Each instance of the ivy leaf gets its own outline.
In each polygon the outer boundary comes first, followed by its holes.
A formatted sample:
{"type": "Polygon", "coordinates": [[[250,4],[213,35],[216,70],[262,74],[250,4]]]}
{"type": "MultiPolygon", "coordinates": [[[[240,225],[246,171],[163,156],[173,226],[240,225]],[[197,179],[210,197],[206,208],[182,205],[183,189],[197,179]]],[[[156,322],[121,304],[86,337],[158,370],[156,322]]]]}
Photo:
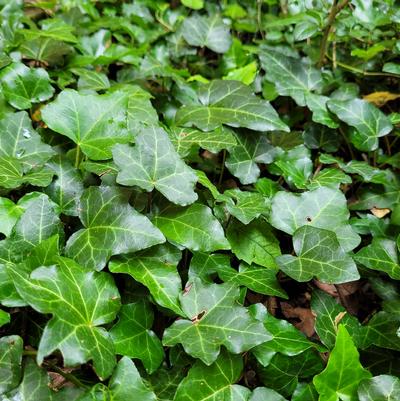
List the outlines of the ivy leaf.
{"type": "Polygon", "coordinates": [[[149,375],[158,369],[164,358],[164,353],[161,342],[152,330],[150,330],[153,324],[154,316],[153,311],[149,303],[144,300],[134,303],[123,305],[119,313],[119,320],[110,331],[110,334],[115,346],[115,353],[133,358],[141,359],[149,375]]]}
{"type": "Polygon", "coordinates": [[[377,108],[367,101],[359,99],[352,99],[350,100],[330,100],[327,104],[330,110],[337,115],[339,119],[345,122],[356,129],[357,131],[352,140],[353,144],[360,150],[367,151],[371,151],[377,149],[378,145],[378,138],[389,134],[393,128],[389,118],[377,108]]]}
{"type": "Polygon", "coordinates": [[[223,229],[220,223],[213,215],[209,207],[196,203],[184,208],[170,205],[160,211],[160,213],[153,218],[153,223],[158,227],[168,240],[194,251],[211,252],[217,250],[230,249],[230,246],[224,235],[223,229]]]}
{"type": "Polygon", "coordinates": [[[108,331],[98,326],[111,322],[115,318],[120,306],[120,299],[118,291],[111,276],[106,273],[99,273],[87,270],[78,265],[74,261],[64,258],[58,258],[58,265],[37,268],[31,274],[25,269],[9,265],[7,270],[13,280],[18,292],[33,308],[41,313],[48,313],[54,315],[47,324],[40,340],[37,358],[38,364],[42,363],[44,358],[58,349],[63,355],[65,366],[73,366],[93,360],[94,368],[97,374],[104,379],[111,375],[115,363],[114,347],[108,331]]]}
{"type": "Polygon", "coordinates": [[[131,139],[131,135],[127,129],[128,120],[127,109],[128,96],[122,92],[115,92],[110,94],[98,95],[91,95],[82,94],[74,90],[68,89],[61,92],[55,101],[49,104],[42,109],[42,117],[47,126],[58,133],[66,136],[76,143],[85,155],[94,160],[105,160],[111,158],[111,148],[117,143],[128,143],[131,139]]]}
{"type": "Polygon", "coordinates": [[[44,189],[44,191],[54,202],[58,204],[60,212],[66,215],[73,216],[78,216],[78,206],[79,200],[83,193],[84,189],[81,175],[66,158],[60,155],[57,155],[47,162],[47,166],[53,171],[56,177],[49,186],[44,189]]]}
{"type": "Polygon", "coordinates": [[[370,269],[386,272],[392,279],[400,280],[400,268],[397,250],[397,246],[395,241],[388,239],[374,237],[371,244],[361,249],[355,256],[355,260],[370,269]]]}
{"type": "Polygon", "coordinates": [[[113,255],[137,251],[164,242],[165,238],[157,228],[144,216],[135,211],[128,203],[129,193],[114,187],[89,187],[83,194],[80,200],[78,213],[84,228],[74,233],[69,239],[66,246],[66,254],[84,266],[98,270],[103,269],[109,258],[113,255]]]}
{"type": "Polygon", "coordinates": [[[313,91],[319,91],[322,87],[322,77],[321,72],[314,68],[310,62],[287,56],[266,46],[261,46],[259,55],[263,69],[266,71],[265,79],[274,84],[278,92],[282,96],[289,96],[293,98],[299,106],[304,106],[307,104],[307,94],[313,91]]]}
{"type": "Polygon", "coordinates": [[[280,130],[288,132],[290,128],[279,119],[278,115],[271,105],[266,101],[255,96],[250,88],[239,81],[214,80],[208,85],[201,87],[198,94],[200,105],[192,105],[184,106],[177,111],[176,120],[177,125],[186,126],[195,126],[204,131],[210,131],[219,127],[224,124],[234,127],[243,127],[259,131],[263,131],[280,130]]]}
{"type": "Polygon", "coordinates": [[[331,353],[326,367],[324,371],[314,377],[313,382],[317,391],[322,399],[336,401],[340,399],[346,399],[350,401],[357,401],[357,388],[362,380],[370,378],[371,374],[360,364],[358,351],[344,325],[339,325],[335,346],[331,353]]]}
{"type": "Polygon", "coordinates": [[[310,349],[295,356],[288,356],[277,353],[272,359],[267,367],[260,367],[258,370],[259,376],[261,380],[266,386],[271,388],[284,396],[290,396],[294,391],[299,383],[299,379],[306,379],[314,375],[323,369],[323,364],[319,354],[310,349]]]}
{"type": "Polygon", "coordinates": [[[50,84],[50,79],[48,73],[42,68],[30,68],[21,63],[14,63],[2,70],[0,77],[4,95],[7,101],[14,107],[20,110],[28,109],[32,107],[32,103],[37,103],[45,101],[52,97],[55,89],[50,84]]]}
{"type": "Polygon", "coordinates": [[[276,152],[273,146],[269,142],[265,135],[245,132],[246,133],[236,133],[235,136],[237,141],[237,145],[230,149],[228,157],[225,164],[227,168],[233,175],[239,179],[242,184],[251,184],[256,182],[260,174],[260,169],[256,163],[263,163],[268,164],[273,162],[276,152]]]}
{"type": "Polygon", "coordinates": [[[43,143],[38,133],[32,128],[32,124],[28,114],[24,111],[14,113],[7,113],[0,121],[0,129],[2,133],[0,140],[0,157],[9,157],[17,161],[22,165],[24,172],[28,172],[32,168],[42,165],[53,156],[54,152],[49,145],[43,143]]]}
{"type": "Polygon", "coordinates": [[[223,195],[229,197],[226,202],[226,208],[228,212],[239,220],[242,224],[248,224],[262,214],[268,214],[270,207],[270,202],[268,198],[256,192],[247,192],[236,189],[225,191],[223,195]]]}
{"type": "Polygon", "coordinates": [[[290,255],[284,255],[276,257],[276,263],[283,272],[297,281],[302,282],[309,281],[314,277],[325,283],[335,284],[348,282],[358,280],[360,277],[356,266],[353,260],[343,249],[339,243],[335,233],[327,230],[305,225],[296,230],[293,236],[293,246],[296,253],[297,257],[290,255]]]}
{"type": "Polygon", "coordinates": [[[216,15],[209,17],[194,15],[184,20],[182,27],[182,34],[184,38],[189,45],[201,47],[206,47],[217,53],[224,53],[228,51],[231,45],[232,40],[230,35],[229,28],[222,20],[218,14],[214,14],[216,15]]]}
{"type": "Polygon", "coordinates": [[[238,286],[244,286],[257,293],[273,296],[276,296],[287,299],[287,295],[283,289],[280,286],[276,276],[277,273],[275,269],[270,269],[255,265],[248,265],[241,263],[238,271],[228,266],[220,266],[217,270],[218,275],[223,282],[236,284],[238,286]]]}
{"type": "Polygon", "coordinates": [[[383,401],[400,399],[400,380],[398,377],[387,375],[381,375],[369,379],[363,380],[360,384],[358,391],[358,396],[360,401],[383,401]]]}
{"type": "Polygon", "coordinates": [[[4,234],[7,238],[9,236],[13,227],[23,212],[23,209],[17,205],[11,200],[7,198],[0,198],[0,233],[4,234]]]}
{"type": "Polygon", "coordinates": [[[0,309],[0,327],[1,327],[9,323],[10,323],[10,314],[0,309]]]}
{"type": "Polygon", "coordinates": [[[327,103],[330,98],[326,96],[319,95],[311,93],[307,93],[305,98],[306,100],[307,107],[313,112],[312,117],[312,121],[326,126],[330,128],[338,128],[339,126],[338,122],[333,118],[332,114],[328,111],[327,107],[327,103]]]}
{"type": "Polygon", "coordinates": [[[189,155],[192,149],[196,149],[199,147],[208,150],[213,153],[217,153],[223,149],[229,149],[236,145],[236,139],[231,130],[224,126],[221,126],[213,131],[207,132],[203,132],[195,128],[188,128],[174,127],[169,130],[169,137],[180,157],[185,157],[189,155]]]}
{"type": "Polygon", "coordinates": [[[338,188],[342,184],[351,184],[352,180],[350,176],[347,175],[340,170],[335,168],[325,168],[312,177],[309,182],[306,186],[310,190],[316,189],[322,187],[338,188]]]}
{"type": "Polygon", "coordinates": [[[109,265],[110,271],[114,273],[123,273],[128,274],[148,288],[155,301],[161,306],[170,309],[179,315],[183,315],[179,303],[179,295],[182,289],[181,279],[177,270],[177,265],[181,257],[181,253],[178,249],[168,244],[156,246],[141,252],[136,253],[130,256],[124,256],[112,259],[109,265]]]}
{"type": "Polygon", "coordinates": [[[21,379],[22,373],[21,365],[22,361],[23,343],[22,338],[16,335],[6,336],[0,338],[0,396],[17,387],[21,379]]]}
{"type": "Polygon", "coordinates": [[[240,378],[243,367],[242,357],[228,354],[227,352],[223,352],[214,363],[208,366],[198,360],[189,371],[188,375],[184,378],[178,387],[173,401],[190,401],[192,400],[201,401],[221,399],[228,401],[240,401],[247,400],[250,394],[250,390],[242,386],[235,384],[240,378]]]}
{"type": "Polygon", "coordinates": [[[326,345],[331,350],[335,345],[337,325],[339,321],[341,325],[345,326],[347,330],[351,335],[353,340],[356,345],[360,343],[362,338],[361,333],[361,326],[358,321],[354,316],[348,314],[344,308],[332,297],[322,291],[315,289],[312,294],[311,308],[313,313],[316,317],[315,324],[315,330],[319,337],[322,343],[326,345]]]}
{"type": "Polygon", "coordinates": [[[253,392],[249,400],[250,401],[261,401],[265,400],[272,401],[287,401],[286,398],[285,398],[275,391],[274,390],[263,387],[257,387],[253,392]]]}
{"type": "Polygon", "coordinates": [[[260,364],[265,367],[269,365],[271,359],[276,353],[280,353],[284,355],[293,356],[298,355],[307,350],[314,348],[321,352],[325,350],[322,346],[307,339],[304,334],[287,321],[282,319],[278,319],[269,313],[262,304],[249,306],[250,314],[263,323],[265,328],[271,333],[272,338],[268,341],[255,347],[251,351],[255,356],[260,364]]]}
{"type": "Polygon", "coordinates": [[[239,290],[234,284],[203,284],[198,278],[187,284],[185,292],[180,296],[181,307],[187,319],[176,320],[164,333],[163,342],[165,346],[173,346],[179,343],[183,345],[185,352],[209,365],[216,360],[220,352],[221,344],[230,352],[236,354],[243,352],[270,339],[270,335],[261,323],[249,315],[246,309],[238,304],[239,290]]]}
{"type": "Polygon", "coordinates": [[[166,198],[175,203],[184,206],[194,202],[198,197],[193,188],[197,180],[197,177],[193,170],[184,163],[176,152],[171,143],[166,132],[162,128],[152,128],[142,129],[135,139],[135,147],[121,144],[114,147],[112,152],[114,160],[120,171],[117,177],[117,183],[128,186],[138,186],[149,192],[155,188],[163,194],[166,198]]]}
{"type": "Polygon", "coordinates": [[[311,191],[305,192],[299,195],[282,191],[277,193],[272,200],[272,205],[270,222],[272,226],[289,234],[293,235],[298,228],[307,225],[328,230],[335,232],[338,240],[345,251],[349,251],[355,248],[360,242],[360,237],[352,229],[348,222],[349,214],[345,197],[340,190],[323,187],[311,191]]]}
{"type": "Polygon", "coordinates": [[[277,256],[281,255],[279,243],[273,233],[270,225],[261,219],[253,221],[247,225],[244,225],[234,219],[229,225],[226,234],[232,249],[232,251],[239,259],[244,261],[248,264],[254,263],[269,268],[276,268],[275,259],[277,256]]]}
{"type": "Polygon", "coordinates": [[[215,254],[196,252],[191,259],[188,273],[189,281],[196,277],[200,278],[204,282],[209,283],[213,283],[211,276],[215,274],[222,269],[223,270],[231,268],[230,261],[230,257],[227,255],[215,253],[215,254]]]}

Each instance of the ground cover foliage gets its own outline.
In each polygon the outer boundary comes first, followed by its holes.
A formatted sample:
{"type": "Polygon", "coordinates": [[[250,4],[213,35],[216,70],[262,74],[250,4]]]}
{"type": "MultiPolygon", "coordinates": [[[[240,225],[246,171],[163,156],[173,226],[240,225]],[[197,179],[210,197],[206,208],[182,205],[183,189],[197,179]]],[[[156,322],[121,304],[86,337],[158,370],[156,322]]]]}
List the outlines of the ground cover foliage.
{"type": "Polygon", "coordinates": [[[203,401],[313,401],[400,400],[400,268],[399,91],[400,11],[394,0],[288,1],[269,0],[179,1],[0,0],[0,28],[0,399],[4,401],[203,401]]]}

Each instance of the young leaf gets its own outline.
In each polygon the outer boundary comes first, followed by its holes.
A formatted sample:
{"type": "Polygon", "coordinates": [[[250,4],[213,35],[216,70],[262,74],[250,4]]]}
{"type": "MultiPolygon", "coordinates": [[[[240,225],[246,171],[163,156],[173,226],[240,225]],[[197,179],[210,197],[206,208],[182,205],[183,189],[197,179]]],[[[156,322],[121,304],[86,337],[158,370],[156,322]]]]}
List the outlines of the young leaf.
{"type": "Polygon", "coordinates": [[[192,400],[201,401],[222,399],[228,401],[236,401],[247,400],[250,394],[250,390],[242,386],[234,384],[239,380],[243,367],[242,357],[231,355],[224,351],[212,365],[208,366],[198,360],[189,371],[188,375],[185,377],[178,387],[173,401],[190,401],[192,400]]]}
{"type": "Polygon", "coordinates": [[[84,266],[98,270],[103,269],[109,258],[113,255],[137,251],[164,242],[165,238],[159,230],[144,216],[135,211],[128,203],[129,193],[115,187],[89,187],[82,195],[79,205],[79,216],[85,228],[77,231],[69,238],[66,247],[66,254],[84,266]]]}
{"type": "Polygon", "coordinates": [[[153,218],[153,223],[158,227],[168,240],[194,251],[210,252],[223,249],[230,249],[230,246],[224,235],[223,228],[207,206],[197,203],[185,208],[173,206],[168,206],[153,218]]]}
{"type": "Polygon", "coordinates": [[[299,227],[307,225],[328,230],[335,232],[338,240],[345,251],[349,251],[355,248],[360,242],[360,237],[352,229],[348,222],[349,214],[345,198],[340,190],[323,187],[311,191],[305,192],[300,195],[286,192],[279,192],[273,197],[270,222],[272,226],[285,232],[292,235],[299,227]]]}
{"type": "Polygon", "coordinates": [[[179,295],[182,290],[182,285],[180,277],[176,267],[181,257],[181,252],[176,248],[169,244],[165,244],[128,256],[122,256],[111,260],[109,266],[110,271],[114,273],[125,273],[130,275],[137,281],[143,284],[148,288],[156,303],[175,312],[179,315],[183,315],[179,303],[179,295]]]}
{"type": "Polygon", "coordinates": [[[229,28],[222,20],[218,14],[213,15],[215,16],[209,17],[194,15],[185,19],[182,26],[182,34],[187,43],[193,46],[206,47],[218,53],[223,53],[227,52],[231,45],[232,40],[230,35],[229,28]]]}
{"type": "Polygon", "coordinates": [[[198,197],[193,188],[197,180],[197,175],[180,158],[173,147],[166,133],[162,128],[145,128],[138,134],[135,140],[135,148],[128,145],[116,145],[113,149],[113,158],[120,171],[117,177],[117,183],[128,186],[138,186],[149,192],[155,188],[163,194],[170,201],[183,206],[193,203],[198,197]]]}
{"type": "Polygon", "coordinates": [[[58,264],[46,267],[39,267],[30,274],[29,270],[9,265],[7,269],[19,293],[29,305],[41,313],[48,313],[53,315],[52,319],[47,323],[40,341],[37,358],[38,364],[42,363],[44,358],[58,349],[63,355],[65,366],[72,366],[93,360],[94,368],[97,374],[104,379],[110,376],[116,363],[113,344],[109,334],[105,329],[99,326],[113,321],[120,307],[120,297],[112,277],[106,273],[98,273],[83,268],[70,259],[58,258],[58,264]]]}
{"type": "Polygon", "coordinates": [[[127,110],[128,96],[122,92],[115,92],[110,94],[100,95],[85,95],[73,90],[69,89],[61,92],[55,101],[49,104],[42,109],[42,117],[47,126],[58,133],[66,136],[76,143],[85,155],[94,160],[105,160],[111,158],[111,148],[117,143],[127,143],[131,140],[132,136],[127,129],[128,119],[127,110]]]}
{"type": "Polygon", "coordinates": [[[10,314],[0,309],[0,327],[1,327],[9,323],[10,323],[10,314]]]}
{"type": "Polygon", "coordinates": [[[7,238],[9,236],[13,227],[23,212],[23,209],[14,203],[14,202],[7,198],[0,198],[0,233],[4,234],[7,238]]]}
{"type": "Polygon", "coordinates": [[[279,116],[268,102],[255,96],[249,87],[238,81],[214,80],[209,85],[201,87],[198,94],[200,105],[195,105],[183,106],[178,112],[176,116],[176,124],[184,126],[195,126],[204,131],[210,131],[215,129],[224,124],[234,127],[243,127],[259,131],[267,131],[276,130],[289,131],[289,127],[279,119],[279,116]]]}
{"type": "Polygon", "coordinates": [[[164,333],[163,342],[165,346],[173,346],[180,343],[188,354],[199,359],[208,365],[212,364],[217,358],[220,353],[220,348],[222,344],[231,352],[237,354],[245,351],[270,339],[270,335],[261,323],[249,315],[247,309],[238,304],[239,290],[235,285],[229,284],[203,284],[199,279],[195,279],[188,284],[185,291],[180,297],[181,307],[187,319],[176,320],[164,333]]]}
{"type": "Polygon", "coordinates": [[[317,391],[322,399],[337,401],[340,399],[346,399],[350,401],[357,401],[357,388],[362,380],[370,378],[372,375],[360,364],[358,351],[344,325],[339,325],[335,346],[331,353],[326,367],[324,371],[314,377],[313,382],[317,391]]]}
{"type": "Polygon", "coordinates": [[[161,342],[157,337],[154,332],[150,330],[153,324],[154,315],[150,304],[144,300],[135,303],[123,305],[119,313],[119,321],[114,325],[110,331],[110,335],[114,343],[116,353],[122,355],[140,359],[143,363],[149,375],[158,369],[164,358],[164,353],[161,342]]]}
{"type": "Polygon", "coordinates": [[[334,232],[306,225],[296,230],[293,236],[293,246],[297,256],[287,255],[277,256],[276,262],[280,269],[289,276],[300,282],[309,281],[314,277],[325,283],[338,284],[358,280],[360,276],[353,260],[343,249],[339,243],[334,232]]]}
{"type": "Polygon", "coordinates": [[[50,79],[48,73],[42,68],[36,68],[32,69],[21,63],[14,63],[2,70],[0,78],[3,89],[3,93],[7,101],[14,107],[20,110],[28,109],[32,107],[32,103],[38,103],[47,100],[53,96],[54,89],[50,84],[50,79]]]}

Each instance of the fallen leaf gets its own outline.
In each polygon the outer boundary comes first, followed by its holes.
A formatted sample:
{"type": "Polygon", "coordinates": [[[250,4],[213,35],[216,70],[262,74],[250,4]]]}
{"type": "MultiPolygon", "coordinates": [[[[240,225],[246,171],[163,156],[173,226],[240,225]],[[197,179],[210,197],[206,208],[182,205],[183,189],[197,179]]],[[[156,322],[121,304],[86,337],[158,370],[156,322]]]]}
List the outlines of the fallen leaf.
{"type": "Polygon", "coordinates": [[[374,207],[371,209],[371,213],[375,216],[379,218],[382,218],[391,212],[392,211],[388,208],[380,208],[374,207]]]}
{"type": "Polygon", "coordinates": [[[371,103],[372,103],[378,107],[382,107],[384,105],[388,102],[400,98],[400,94],[396,94],[385,91],[377,91],[379,92],[374,92],[367,95],[363,96],[363,99],[371,103]]]}

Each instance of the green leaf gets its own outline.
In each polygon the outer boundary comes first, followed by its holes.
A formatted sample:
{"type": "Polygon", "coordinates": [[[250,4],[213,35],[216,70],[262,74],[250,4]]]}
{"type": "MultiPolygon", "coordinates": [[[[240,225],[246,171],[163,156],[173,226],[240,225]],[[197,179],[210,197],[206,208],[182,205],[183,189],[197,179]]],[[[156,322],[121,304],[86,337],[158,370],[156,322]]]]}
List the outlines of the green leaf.
{"type": "Polygon", "coordinates": [[[22,360],[23,344],[22,338],[16,335],[6,336],[0,338],[0,396],[17,387],[21,379],[22,373],[21,364],[22,360]]]}
{"type": "Polygon", "coordinates": [[[349,100],[330,100],[327,104],[330,110],[337,115],[339,119],[345,122],[357,130],[352,139],[352,142],[358,150],[369,151],[377,149],[378,145],[378,138],[389,134],[393,128],[389,118],[377,108],[367,101],[359,99],[353,99],[349,100]]]}
{"type": "Polygon", "coordinates": [[[94,71],[83,69],[74,69],[73,72],[79,76],[78,85],[77,84],[78,89],[83,91],[88,90],[97,91],[106,90],[110,88],[110,83],[107,75],[94,71]]]}
{"type": "Polygon", "coordinates": [[[299,106],[305,106],[307,103],[307,94],[313,91],[320,91],[322,87],[322,77],[321,72],[314,68],[309,61],[301,60],[293,57],[289,57],[278,51],[266,46],[261,46],[259,55],[263,69],[266,71],[265,79],[274,84],[280,96],[291,96],[299,106]]]}
{"type": "Polygon", "coordinates": [[[215,253],[215,254],[196,252],[191,259],[188,273],[189,281],[196,277],[200,278],[203,282],[212,283],[213,281],[211,277],[221,270],[229,269],[231,268],[230,261],[230,257],[227,255],[215,253]]]}
{"type": "Polygon", "coordinates": [[[359,263],[371,269],[385,272],[392,278],[396,280],[400,280],[400,268],[397,250],[397,246],[395,241],[388,239],[374,237],[371,244],[361,249],[355,256],[355,260],[359,263]]]}
{"type": "Polygon", "coordinates": [[[289,131],[289,128],[279,118],[276,112],[269,103],[255,96],[250,88],[240,82],[236,81],[213,80],[210,84],[200,88],[198,95],[200,104],[184,106],[178,110],[176,117],[176,124],[184,126],[195,126],[204,131],[210,131],[219,127],[224,124],[234,127],[243,127],[259,131],[265,131],[278,130],[289,131]]]}
{"type": "Polygon", "coordinates": [[[50,160],[47,165],[54,173],[56,177],[48,187],[46,187],[44,191],[59,207],[60,212],[66,215],[73,216],[78,216],[78,206],[79,200],[83,193],[84,189],[81,175],[66,158],[61,155],[57,155],[50,160]]]}
{"type": "Polygon", "coordinates": [[[243,352],[270,339],[270,335],[261,323],[249,315],[247,309],[238,304],[239,290],[234,284],[204,284],[198,279],[194,279],[187,286],[184,292],[180,297],[181,307],[187,319],[176,320],[164,333],[163,342],[165,346],[173,346],[179,343],[183,345],[185,352],[194,357],[201,359],[205,364],[210,365],[216,360],[220,352],[221,345],[225,346],[229,352],[236,354],[243,352]]]}
{"type": "Polygon", "coordinates": [[[330,128],[338,128],[339,124],[334,118],[327,108],[327,103],[330,98],[326,96],[319,95],[311,93],[307,93],[305,98],[307,107],[313,112],[312,117],[312,121],[326,126],[330,128]]]}
{"type": "Polygon", "coordinates": [[[316,189],[322,187],[338,188],[342,184],[351,184],[352,180],[350,176],[346,175],[343,171],[333,168],[325,168],[312,177],[309,182],[306,186],[310,190],[316,189]]]}
{"type": "Polygon", "coordinates": [[[0,309],[0,327],[1,327],[9,323],[10,323],[11,319],[10,318],[10,314],[0,309]]]}
{"type": "Polygon", "coordinates": [[[290,356],[294,356],[300,354],[309,349],[314,348],[323,353],[324,348],[319,345],[307,339],[304,334],[287,321],[282,319],[277,319],[269,313],[263,305],[258,304],[250,306],[250,313],[265,325],[264,326],[270,333],[273,337],[268,341],[255,347],[251,351],[257,359],[260,364],[265,367],[269,365],[272,357],[277,353],[279,353],[290,356]]]}
{"type": "Polygon", "coordinates": [[[110,331],[110,334],[115,346],[115,353],[133,358],[141,359],[148,373],[152,373],[157,370],[164,358],[164,353],[161,342],[152,330],[150,330],[153,324],[154,316],[153,311],[149,303],[144,300],[135,303],[123,305],[119,313],[119,320],[110,331]]]}
{"type": "Polygon", "coordinates": [[[42,142],[41,138],[38,134],[32,127],[31,120],[26,112],[19,112],[17,113],[7,113],[0,121],[0,130],[2,134],[0,138],[0,186],[11,188],[17,187],[23,183],[35,179],[35,177],[29,176],[29,173],[35,173],[54,153],[50,146],[42,142]]]}
{"type": "Polygon", "coordinates": [[[343,249],[339,243],[335,233],[327,230],[305,225],[296,230],[293,236],[293,248],[298,257],[291,255],[284,255],[276,257],[276,263],[283,272],[297,281],[302,282],[309,281],[314,277],[325,283],[336,284],[358,280],[360,277],[356,266],[352,258],[343,249]]]}
{"type": "Polygon", "coordinates": [[[26,39],[46,38],[73,43],[77,43],[77,38],[73,35],[74,27],[68,24],[62,20],[57,18],[51,18],[42,20],[41,29],[32,29],[32,27],[29,29],[21,29],[20,32],[24,35],[26,39]]]}
{"type": "Polygon", "coordinates": [[[181,382],[175,394],[174,401],[189,401],[193,400],[200,401],[213,400],[240,401],[247,400],[250,394],[250,390],[242,386],[235,384],[240,378],[243,367],[243,362],[241,356],[236,356],[223,352],[213,364],[208,366],[198,360],[189,371],[188,375],[181,382]]]}
{"type": "Polygon", "coordinates": [[[110,271],[114,273],[123,273],[131,275],[137,281],[144,285],[148,288],[156,303],[166,308],[170,309],[179,315],[183,315],[179,303],[179,295],[182,290],[182,286],[181,279],[177,270],[177,265],[181,257],[181,253],[178,249],[168,244],[150,248],[149,250],[139,252],[130,256],[124,256],[112,259],[109,265],[110,271]]]}
{"type": "Polygon", "coordinates": [[[84,266],[98,270],[103,269],[109,258],[113,255],[137,251],[164,242],[165,238],[157,228],[144,216],[135,211],[127,202],[130,194],[115,187],[89,187],[82,195],[79,205],[79,217],[85,228],[77,231],[69,238],[66,247],[66,254],[84,266]]]}
{"type": "Polygon", "coordinates": [[[394,376],[385,375],[381,375],[369,379],[363,380],[360,384],[358,391],[358,396],[360,401],[383,401],[400,399],[400,379],[394,376]]]}
{"type": "Polygon", "coordinates": [[[4,234],[6,237],[9,236],[13,227],[23,212],[23,209],[14,203],[14,202],[7,198],[0,198],[0,233],[4,234]]]}
{"type": "Polygon", "coordinates": [[[284,396],[290,396],[294,391],[299,383],[299,379],[306,379],[314,375],[323,369],[323,363],[318,353],[311,349],[294,356],[288,356],[277,353],[267,367],[260,367],[258,370],[259,376],[262,382],[268,387],[273,389],[284,396]]]}
{"type": "Polygon", "coordinates": [[[168,240],[194,251],[210,252],[223,249],[230,249],[230,246],[224,235],[223,227],[213,215],[209,207],[196,203],[184,208],[170,205],[159,212],[153,219],[153,223],[158,227],[168,240]]]}
{"type": "Polygon", "coordinates": [[[267,139],[265,135],[247,132],[242,133],[236,133],[235,136],[237,141],[237,145],[229,149],[229,155],[226,160],[225,164],[227,168],[233,175],[239,179],[242,184],[252,184],[258,180],[260,173],[260,169],[257,163],[263,163],[268,164],[273,162],[276,152],[274,148],[267,139]]]}
{"type": "Polygon", "coordinates": [[[248,224],[262,214],[268,214],[270,207],[270,202],[268,198],[256,192],[246,192],[238,189],[225,191],[223,195],[229,197],[226,202],[226,210],[244,224],[248,224]]]}
{"type": "Polygon", "coordinates": [[[238,271],[228,266],[220,266],[217,270],[218,275],[223,282],[236,284],[238,286],[244,286],[257,293],[272,296],[276,296],[287,299],[287,294],[280,286],[276,276],[277,273],[275,269],[270,269],[255,265],[248,265],[241,263],[238,271]]]}
{"type": "Polygon", "coordinates": [[[142,130],[135,139],[135,146],[131,147],[128,145],[116,145],[113,149],[113,157],[116,164],[120,170],[117,177],[117,183],[128,186],[138,186],[149,192],[155,188],[163,194],[166,198],[175,203],[184,206],[194,202],[198,197],[193,188],[197,180],[197,176],[192,169],[184,163],[174,149],[170,141],[166,132],[160,128],[148,128],[142,130]]]}
{"type": "Polygon", "coordinates": [[[257,387],[253,392],[250,398],[249,397],[249,401],[261,401],[265,400],[272,401],[287,401],[286,398],[285,398],[275,391],[274,390],[263,387],[257,387]]]}
{"type": "Polygon", "coordinates": [[[182,4],[189,8],[196,10],[202,9],[204,6],[204,0],[181,0],[182,4]]]}
{"type": "Polygon", "coordinates": [[[339,399],[345,399],[351,401],[358,401],[357,388],[362,380],[370,378],[371,374],[360,364],[358,351],[344,325],[339,325],[335,346],[331,353],[326,367],[324,371],[314,377],[313,382],[317,391],[320,395],[320,399],[332,401],[338,401],[339,399]]]}
{"type": "Polygon", "coordinates": [[[279,192],[273,197],[270,221],[272,226],[289,234],[293,235],[296,230],[302,226],[307,225],[335,232],[340,244],[346,252],[355,248],[360,242],[360,237],[352,229],[348,222],[349,214],[345,197],[340,190],[323,187],[311,191],[305,192],[299,195],[287,192],[279,192]]]}
{"type": "Polygon", "coordinates": [[[256,77],[258,68],[257,63],[254,61],[245,66],[229,71],[227,75],[222,78],[225,80],[235,80],[240,81],[246,85],[251,85],[254,81],[256,77]]]}
{"type": "Polygon", "coordinates": [[[32,69],[21,63],[14,63],[1,71],[0,78],[5,98],[12,106],[20,110],[32,108],[32,103],[38,103],[47,100],[53,96],[54,89],[50,84],[50,79],[46,70],[39,68],[32,69]]]}
{"type": "Polygon", "coordinates": [[[361,339],[361,327],[357,319],[353,316],[348,314],[345,309],[333,297],[322,291],[315,289],[312,294],[311,308],[313,313],[316,317],[315,324],[315,330],[319,337],[322,343],[326,345],[330,349],[334,348],[338,323],[346,327],[356,345],[360,343],[361,339]]]}
{"type": "Polygon", "coordinates": [[[111,158],[111,148],[117,143],[127,143],[131,140],[132,136],[127,130],[128,118],[127,112],[128,104],[128,96],[122,92],[115,92],[110,94],[100,95],[85,95],[70,89],[61,92],[55,101],[44,107],[42,111],[42,117],[47,126],[58,133],[67,137],[77,144],[85,155],[94,160],[105,160],[111,158]]]}
{"type": "Polygon", "coordinates": [[[170,139],[176,150],[181,157],[187,157],[193,149],[198,149],[198,147],[208,150],[213,153],[217,153],[223,149],[229,149],[235,146],[237,142],[236,139],[231,130],[226,127],[222,126],[210,132],[203,132],[195,128],[186,128],[174,127],[169,130],[170,139]]]}
{"type": "Polygon", "coordinates": [[[248,265],[253,263],[270,268],[275,268],[276,270],[275,258],[281,254],[278,240],[276,238],[273,233],[270,225],[261,219],[253,221],[246,226],[235,220],[230,223],[227,230],[227,237],[232,249],[232,252],[236,255],[238,259],[245,261],[248,265]]]}
{"type": "MultiPolygon", "coordinates": [[[[217,53],[224,53],[228,51],[231,45],[232,40],[230,35],[229,28],[222,20],[218,14],[214,14],[214,16],[209,17],[194,15],[185,19],[182,26],[182,34],[187,43],[192,46],[206,47],[217,53]]],[[[197,6],[195,9],[199,9],[197,6]]]]}
{"type": "Polygon", "coordinates": [[[7,270],[13,280],[18,292],[33,308],[41,313],[48,313],[53,315],[52,319],[47,323],[40,341],[37,358],[38,364],[42,363],[44,358],[59,349],[63,355],[65,366],[73,366],[93,360],[94,368],[99,377],[106,378],[112,373],[115,363],[114,347],[110,336],[106,330],[99,326],[113,321],[120,307],[120,297],[112,277],[106,273],[97,273],[83,268],[71,260],[64,258],[58,258],[58,264],[46,267],[40,267],[32,272],[10,265],[7,270]]]}

